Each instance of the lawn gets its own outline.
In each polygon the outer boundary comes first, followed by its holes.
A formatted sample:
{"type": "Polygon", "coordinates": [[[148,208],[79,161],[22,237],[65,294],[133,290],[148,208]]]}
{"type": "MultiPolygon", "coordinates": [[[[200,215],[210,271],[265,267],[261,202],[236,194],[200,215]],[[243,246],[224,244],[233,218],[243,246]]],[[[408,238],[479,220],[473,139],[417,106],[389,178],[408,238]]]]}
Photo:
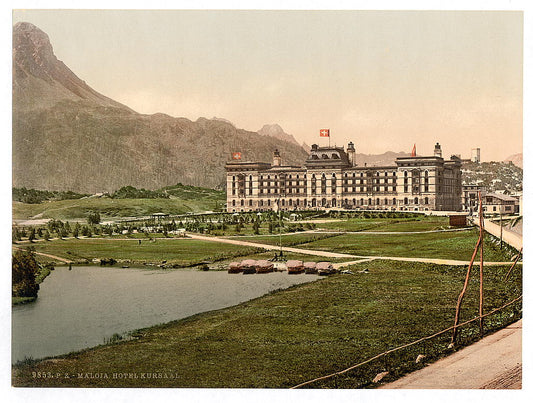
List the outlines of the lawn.
{"type": "Polygon", "coordinates": [[[103,219],[118,217],[131,217],[148,216],[154,213],[164,212],[173,215],[184,214],[190,212],[199,212],[209,210],[214,210],[217,205],[221,206],[224,202],[224,198],[214,200],[209,198],[189,199],[172,198],[146,199],[118,199],[90,197],[82,199],[54,201],[49,201],[38,204],[29,204],[18,202],[12,203],[13,219],[24,220],[39,215],[38,218],[49,219],[69,220],[80,219],[85,221],[88,213],[92,211],[99,212],[103,219]]]}
{"type": "Polygon", "coordinates": [[[76,239],[56,240],[45,242],[37,242],[33,244],[36,251],[53,255],[76,261],[81,260],[90,260],[96,258],[101,258],[130,261],[132,264],[149,262],[158,263],[165,261],[169,264],[173,264],[186,266],[196,264],[205,261],[211,261],[227,259],[238,256],[260,252],[261,248],[245,247],[228,244],[196,240],[186,238],[178,239],[169,239],[141,240],[141,244],[136,240],[92,238],[94,239],[76,239]]]}
{"type": "MultiPolygon", "coordinates": [[[[381,234],[344,234],[336,237],[319,240],[301,245],[302,248],[344,253],[365,256],[415,257],[449,259],[470,261],[479,234],[475,229],[457,232],[444,232],[421,234],[403,234],[399,235],[381,234]]],[[[488,261],[507,261],[510,259],[496,247],[491,244],[486,236],[484,246],[484,259],[488,261]]]]}
{"type": "Polygon", "coordinates": [[[446,217],[430,217],[425,216],[414,218],[395,218],[391,219],[383,218],[352,218],[340,221],[336,221],[324,223],[317,223],[317,228],[338,231],[380,231],[403,232],[426,231],[449,228],[449,219],[446,217]]]}
{"type": "Polygon", "coordinates": [[[271,245],[279,245],[281,240],[281,246],[292,246],[327,238],[332,238],[339,235],[335,234],[321,233],[294,233],[294,234],[278,235],[274,235],[244,236],[238,236],[228,237],[231,239],[241,240],[243,241],[259,243],[271,245]]]}
{"type": "MultiPolygon", "coordinates": [[[[354,275],[336,275],[312,283],[291,287],[230,308],[204,313],[181,320],[135,332],[134,339],[98,347],[48,360],[24,363],[14,367],[12,381],[14,386],[53,387],[77,386],[83,387],[287,388],[311,379],[344,369],[390,349],[432,334],[453,324],[456,301],[464,281],[464,267],[443,266],[387,261],[375,261],[353,266],[354,275]],[[367,268],[366,274],[356,271],[367,268]]],[[[422,367],[427,362],[449,353],[450,333],[414,346],[373,362],[332,381],[313,384],[312,387],[360,388],[375,386],[371,381],[378,372],[390,371],[384,381],[393,380],[406,372],[422,367]],[[415,359],[420,353],[426,356],[424,363],[415,364],[415,359]]],[[[484,272],[485,313],[521,295],[521,270],[517,268],[508,282],[501,281],[509,267],[489,267],[484,272]]],[[[521,308],[519,304],[485,319],[485,331],[493,331],[521,317],[521,308]]],[[[476,273],[475,271],[463,305],[462,321],[475,317],[478,307],[476,273]]],[[[460,330],[459,342],[465,344],[478,338],[477,323],[460,330]]]]}

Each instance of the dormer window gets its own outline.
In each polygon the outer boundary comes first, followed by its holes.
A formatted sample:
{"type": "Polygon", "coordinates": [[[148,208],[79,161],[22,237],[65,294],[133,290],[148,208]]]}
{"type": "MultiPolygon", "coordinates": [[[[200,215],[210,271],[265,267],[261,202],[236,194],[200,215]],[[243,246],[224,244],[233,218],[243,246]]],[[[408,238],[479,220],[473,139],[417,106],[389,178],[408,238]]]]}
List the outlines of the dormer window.
{"type": "Polygon", "coordinates": [[[322,159],[329,159],[328,155],[326,154],[322,154],[322,159]]]}

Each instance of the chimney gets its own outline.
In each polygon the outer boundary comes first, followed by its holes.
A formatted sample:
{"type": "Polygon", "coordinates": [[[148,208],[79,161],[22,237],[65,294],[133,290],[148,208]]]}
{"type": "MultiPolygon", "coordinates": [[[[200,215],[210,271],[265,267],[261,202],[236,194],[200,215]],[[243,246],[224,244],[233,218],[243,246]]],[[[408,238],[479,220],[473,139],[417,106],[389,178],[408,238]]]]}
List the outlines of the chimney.
{"type": "Polygon", "coordinates": [[[273,166],[281,166],[281,157],[278,149],[276,149],[273,154],[273,166]]]}
{"type": "Polygon", "coordinates": [[[437,142],[435,145],[434,152],[434,156],[442,158],[442,152],[440,144],[437,142]]]}
{"type": "Polygon", "coordinates": [[[348,145],[347,149],[347,153],[349,161],[351,164],[351,166],[356,166],[356,155],[354,146],[353,142],[349,142],[348,145]]]}

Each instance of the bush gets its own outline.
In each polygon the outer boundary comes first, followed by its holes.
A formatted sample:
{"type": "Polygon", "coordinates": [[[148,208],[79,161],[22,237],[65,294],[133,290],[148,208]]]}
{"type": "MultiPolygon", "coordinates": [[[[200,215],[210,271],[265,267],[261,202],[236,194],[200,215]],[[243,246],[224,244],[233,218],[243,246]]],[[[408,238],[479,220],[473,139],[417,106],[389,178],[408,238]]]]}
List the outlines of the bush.
{"type": "Polygon", "coordinates": [[[36,297],[39,289],[39,286],[36,281],[36,276],[39,270],[39,266],[35,258],[35,254],[30,250],[16,250],[12,257],[12,297],[36,297]]]}

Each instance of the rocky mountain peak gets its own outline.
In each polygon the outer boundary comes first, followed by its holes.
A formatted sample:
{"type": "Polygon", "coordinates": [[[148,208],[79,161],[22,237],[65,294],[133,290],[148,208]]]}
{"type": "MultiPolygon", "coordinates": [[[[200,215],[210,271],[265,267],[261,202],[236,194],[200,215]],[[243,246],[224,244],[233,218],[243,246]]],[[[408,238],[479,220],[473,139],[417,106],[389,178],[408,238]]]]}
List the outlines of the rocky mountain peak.
{"type": "Polygon", "coordinates": [[[25,22],[18,22],[13,29],[13,58],[15,66],[19,68],[22,74],[28,73],[34,76],[50,82],[52,79],[50,72],[51,68],[57,61],[53,52],[53,48],[47,34],[32,24],[25,22]]]}
{"type": "Polygon", "coordinates": [[[110,99],[95,91],[79,78],[61,61],[56,58],[48,35],[33,24],[26,22],[18,22],[13,28],[13,85],[14,107],[25,109],[41,109],[50,107],[57,103],[65,100],[72,101],[87,101],[97,106],[114,107],[133,112],[132,110],[121,104],[110,99]]]}
{"type": "Polygon", "coordinates": [[[291,143],[299,145],[299,144],[296,140],[293,135],[285,133],[281,126],[278,124],[265,124],[261,129],[257,131],[258,134],[275,138],[281,140],[287,141],[291,143]]]}

